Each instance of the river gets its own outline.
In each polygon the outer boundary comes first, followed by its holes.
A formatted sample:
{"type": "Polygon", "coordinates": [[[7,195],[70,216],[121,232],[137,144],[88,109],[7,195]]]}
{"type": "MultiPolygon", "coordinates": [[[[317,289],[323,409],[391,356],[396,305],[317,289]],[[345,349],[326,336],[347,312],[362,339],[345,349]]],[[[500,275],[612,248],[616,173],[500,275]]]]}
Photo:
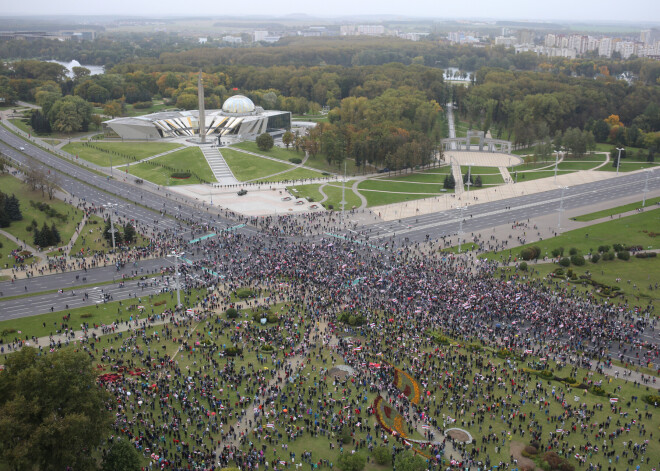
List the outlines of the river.
{"type": "Polygon", "coordinates": [[[73,67],[84,67],[90,70],[91,75],[104,74],[104,66],[88,65],[81,65],[77,60],[73,60],[69,62],[65,62],[53,60],[49,60],[49,62],[57,63],[67,68],[67,75],[69,78],[73,78],[73,67]]]}

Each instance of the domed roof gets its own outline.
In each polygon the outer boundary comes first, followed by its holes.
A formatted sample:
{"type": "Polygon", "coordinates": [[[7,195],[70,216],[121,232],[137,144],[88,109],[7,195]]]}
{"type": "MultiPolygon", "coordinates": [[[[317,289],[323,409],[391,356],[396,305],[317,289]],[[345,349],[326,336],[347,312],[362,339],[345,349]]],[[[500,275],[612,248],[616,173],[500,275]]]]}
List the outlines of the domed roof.
{"type": "Polygon", "coordinates": [[[222,110],[227,113],[238,114],[242,114],[253,113],[255,110],[255,106],[253,102],[248,98],[242,95],[236,95],[227,99],[222,106],[222,110]]]}

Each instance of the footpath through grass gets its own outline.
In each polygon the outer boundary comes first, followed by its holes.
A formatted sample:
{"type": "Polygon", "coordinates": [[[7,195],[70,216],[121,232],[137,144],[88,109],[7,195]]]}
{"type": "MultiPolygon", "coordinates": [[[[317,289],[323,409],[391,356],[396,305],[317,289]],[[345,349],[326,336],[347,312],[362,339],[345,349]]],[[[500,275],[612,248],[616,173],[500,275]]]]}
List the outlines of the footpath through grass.
{"type": "Polygon", "coordinates": [[[179,144],[158,142],[94,142],[87,143],[81,142],[76,142],[65,145],[62,149],[69,153],[96,165],[104,167],[116,166],[129,163],[181,147],[179,144]]]}
{"type": "Polygon", "coordinates": [[[6,194],[10,195],[14,194],[18,199],[23,218],[21,221],[13,221],[10,226],[2,229],[34,247],[34,230],[28,230],[28,226],[33,227],[32,220],[36,221],[36,227],[40,230],[45,222],[49,227],[54,224],[60,233],[61,239],[60,245],[65,245],[70,239],[78,223],[82,220],[83,212],[58,199],[49,199],[47,194],[43,195],[40,190],[32,190],[20,180],[10,175],[0,175],[0,190],[6,194]],[[47,204],[51,210],[41,210],[31,205],[30,202],[47,204]]]}
{"type": "Polygon", "coordinates": [[[227,164],[238,181],[247,181],[264,178],[279,172],[290,170],[294,167],[292,163],[282,163],[248,154],[229,148],[222,148],[220,151],[227,164]]]}
{"type": "MultiPolygon", "coordinates": [[[[642,208],[642,201],[628,204],[604,210],[595,212],[572,218],[573,220],[577,221],[586,222],[594,220],[635,210],[642,208]]],[[[647,198],[645,207],[653,210],[652,206],[660,202],[660,197],[647,198]]]]}

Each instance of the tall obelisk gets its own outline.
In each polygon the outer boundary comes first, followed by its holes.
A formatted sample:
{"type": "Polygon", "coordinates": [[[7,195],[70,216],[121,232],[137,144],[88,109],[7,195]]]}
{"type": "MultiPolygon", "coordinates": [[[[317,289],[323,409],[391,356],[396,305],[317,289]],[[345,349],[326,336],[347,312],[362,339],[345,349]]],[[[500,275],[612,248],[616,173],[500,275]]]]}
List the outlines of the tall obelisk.
{"type": "Polygon", "coordinates": [[[202,80],[202,71],[200,68],[198,79],[198,97],[199,105],[198,103],[199,112],[199,116],[198,120],[199,124],[199,134],[202,144],[206,144],[206,132],[205,119],[204,96],[204,92],[202,80]]]}

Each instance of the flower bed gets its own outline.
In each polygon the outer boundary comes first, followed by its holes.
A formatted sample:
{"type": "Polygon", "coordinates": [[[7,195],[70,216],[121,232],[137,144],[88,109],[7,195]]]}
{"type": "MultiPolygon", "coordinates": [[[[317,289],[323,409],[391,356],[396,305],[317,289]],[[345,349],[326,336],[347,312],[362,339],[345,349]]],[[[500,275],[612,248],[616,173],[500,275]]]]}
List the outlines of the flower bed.
{"type": "Polygon", "coordinates": [[[380,396],[375,399],[374,406],[375,415],[379,425],[391,434],[400,436],[404,438],[408,436],[405,430],[405,421],[402,415],[392,407],[380,396]]]}
{"type": "Polygon", "coordinates": [[[421,389],[417,381],[407,373],[395,367],[395,372],[394,385],[414,404],[418,404],[421,398],[421,389]]]}

